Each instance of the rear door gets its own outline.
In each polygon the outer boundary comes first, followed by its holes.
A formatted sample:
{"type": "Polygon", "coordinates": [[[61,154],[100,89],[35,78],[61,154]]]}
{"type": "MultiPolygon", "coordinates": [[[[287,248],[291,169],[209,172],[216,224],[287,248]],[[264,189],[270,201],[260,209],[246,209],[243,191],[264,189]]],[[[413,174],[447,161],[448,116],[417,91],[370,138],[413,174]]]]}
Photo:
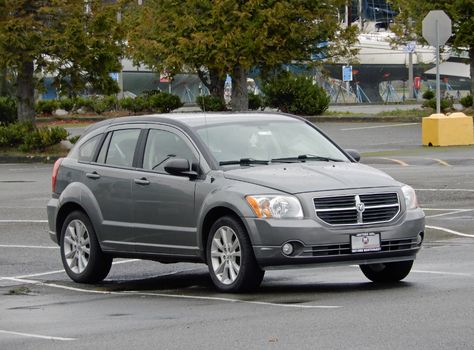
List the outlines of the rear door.
{"type": "Polygon", "coordinates": [[[142,169],[133,182],[132,187],[134,202],[134,211],[136,236],[135,243],[137,251],[157,253],[163,255],[188,256],[196,256],[198,252],[197,240],[196,217],[194,199],[197,180],[192,180],[188,177],[171,175],[164,170],[165,162],[172,157],[187,159],[196,169],[199,165],[199,153],[184,133],[173,127],[157,126],[149,129],[143,151],[142,169]]]}
{"type": "Polygon", "coordinates": [[[130,126],[125,127],[121,126],[108,130],[103,141],[95,162],[85,165],[84,182],[94,195],[100,209],[102,220],[98,232],[103,248],[124,251],[134,251],[131,243],[133,236],[133,219],[132,182],[134,174],[135,155],[140,133],[142,129],[138,127],[130,126]]]}

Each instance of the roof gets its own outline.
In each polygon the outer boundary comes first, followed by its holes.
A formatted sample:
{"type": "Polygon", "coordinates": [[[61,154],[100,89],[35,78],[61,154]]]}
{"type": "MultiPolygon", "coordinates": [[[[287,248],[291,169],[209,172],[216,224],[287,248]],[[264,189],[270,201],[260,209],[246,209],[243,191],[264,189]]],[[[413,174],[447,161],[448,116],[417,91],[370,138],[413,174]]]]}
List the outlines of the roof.
{"type": "Polygon", "coordinates": [[[260,121],[273,121],[295,119],[300,120],[301,118],[289,114],[262,112],[198,112],[186,112],[184,113],[177,113],[157,114],[134,116],[123,117],[108,119],[97,123],[90,126],[85,130],[84,134],[101,127],[126,123],[166,123],[179,126],[183,126],[189,128],[198,128],[205,125],[222,124],[228,122],[232,122],[239,121],[243,122],[260,121]]]}

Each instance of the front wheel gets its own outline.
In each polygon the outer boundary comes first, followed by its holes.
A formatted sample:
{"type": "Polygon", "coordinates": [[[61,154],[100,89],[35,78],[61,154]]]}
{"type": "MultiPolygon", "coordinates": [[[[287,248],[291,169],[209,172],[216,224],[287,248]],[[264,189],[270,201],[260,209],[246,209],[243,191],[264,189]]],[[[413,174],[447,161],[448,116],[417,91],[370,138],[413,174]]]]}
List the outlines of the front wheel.
{"type": "Polygon", "coordinates": [[[103,253],[100,247],[93,227],[87,215],[80,211],[74,211],[68,215],[62,227],[60,241],[61,258],[66,272],[73,281],[80,283],[93,283],[101,281],[106,277],[110,270],[113,259],[103,253]]]}
{"type": "Polygon", "coordinates": [[[387,263],[360,265],[360,268],[365,276],[370,280],[374,282],[383,283],[398,282],[404,279],[409,273],[413,265],[413,260],[409,261],[406,261],[387,263]]]}
{"type": "Polygon", "coordinates": [[[218,290],[225,292],[238,292],[251,290],[259,286],[264,276],[264,271],[260,269],[256,261],[248,235],[243,225],[237,220],[230,216],[224,216],[216,221],[211,228],[206,250],[207,262],[209,269],[211,278],[218,290]]]}

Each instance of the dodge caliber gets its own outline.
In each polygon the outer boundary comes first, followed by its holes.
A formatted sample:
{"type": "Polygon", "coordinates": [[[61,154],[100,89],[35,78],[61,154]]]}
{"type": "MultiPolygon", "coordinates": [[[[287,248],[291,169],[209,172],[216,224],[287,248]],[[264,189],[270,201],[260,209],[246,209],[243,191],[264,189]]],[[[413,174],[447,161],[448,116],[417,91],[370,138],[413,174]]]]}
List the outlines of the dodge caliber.
{"type": "Polygon", "coordinates": [[[116,118],[95,124],[87,129],[68,155],[55,163],[52,178],[52,197],[47,206],[50,238],[60,246],[60,253],[65,270],[71,279],[80,283],[95,283],[104,279],[110,271],[113,258],[132,257],[166,263],[181,262],[198,262],[207,264],[213,282],[218,290],[226,292],[246,291],[259,286],[266,270],[340,264],[357,264],[367,278],[376,283],[398,282],[408,275],[424,239],[424,214],[411,187],[395,180],[383,172],[359,163],[359,154],[353,150],[343,150],[312,123],[295,116],[271,113],[185,113],[181,114],[116,118]]]}

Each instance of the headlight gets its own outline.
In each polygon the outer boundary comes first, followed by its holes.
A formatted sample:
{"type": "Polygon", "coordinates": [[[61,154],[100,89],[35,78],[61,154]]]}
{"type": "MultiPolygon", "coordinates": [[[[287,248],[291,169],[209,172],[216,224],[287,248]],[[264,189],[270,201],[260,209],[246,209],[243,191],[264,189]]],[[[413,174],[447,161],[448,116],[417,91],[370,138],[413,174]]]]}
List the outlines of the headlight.
{"type": "Polygon", "coordinates": [[[303,218],[303,213],[301,205],[298,199],[292,196],[270,195],[247,195],[246,199],[248,203],[259,218],[303,218]]]}
{"type": "Polygon", "coordinates": [[[407,209],[414,209],[419,207],[415,191],[414,190],[411,186],[405,185],[401,188],[404,195],[407,209]]]}

